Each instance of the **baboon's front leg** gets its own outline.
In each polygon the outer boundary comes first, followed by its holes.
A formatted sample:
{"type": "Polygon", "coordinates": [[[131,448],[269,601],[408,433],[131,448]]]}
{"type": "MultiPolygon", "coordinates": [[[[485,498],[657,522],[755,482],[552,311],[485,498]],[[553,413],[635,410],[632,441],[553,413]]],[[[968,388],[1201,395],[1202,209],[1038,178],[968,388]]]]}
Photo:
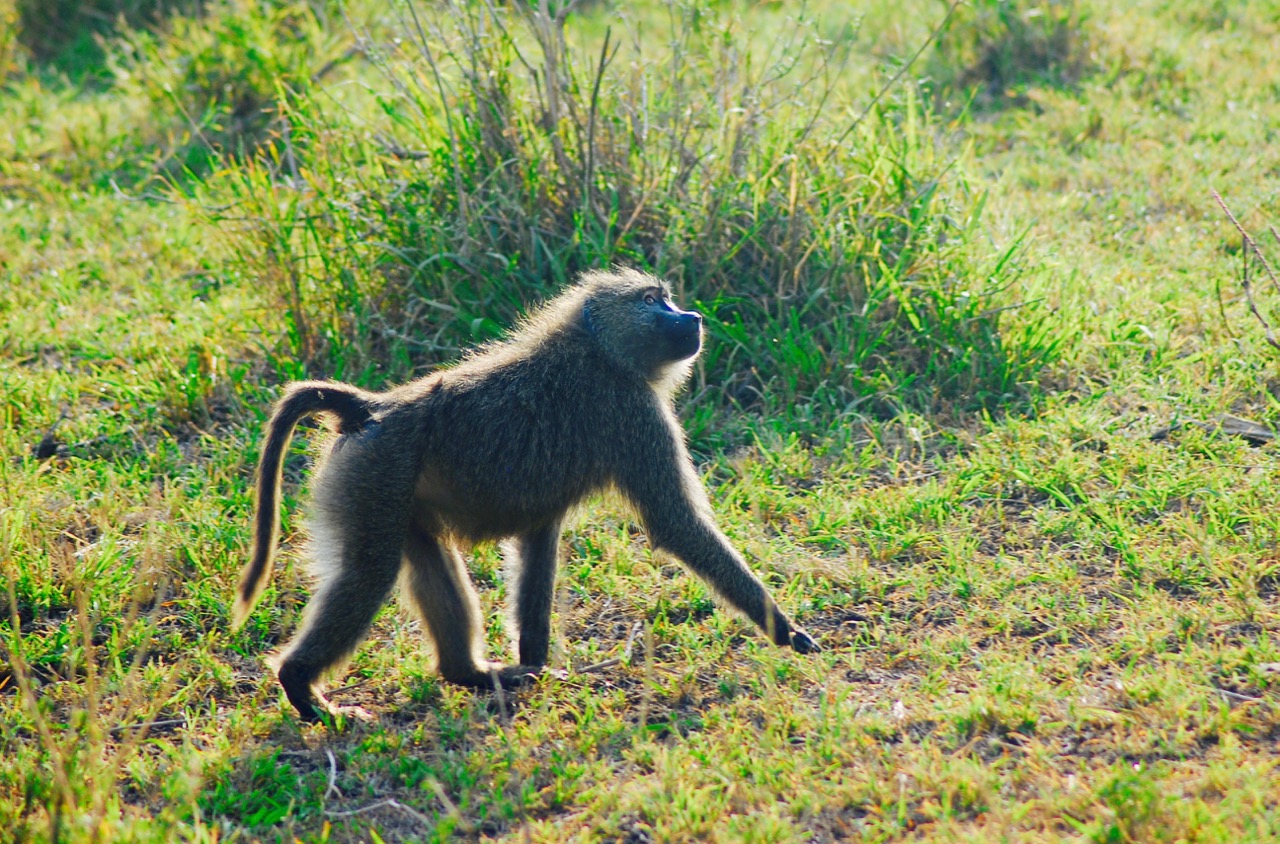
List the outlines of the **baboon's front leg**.
{"type": "Polygon", "coordinates": [[[551,634],[550,619],[554,597],[554,587],[561,530],[560,520],[528,533],[518,538],[515,544],[516,555],[512,567],[516,568],[514,582],[514,614],[516,625],[519,663],[526,666],[545,666],[548,660],[551,634]]]}
{"type": "Polygon", "coordinates": [[[698,518],[685,523],[681,530],[659,530],[656,546],[674,555],[709,584],[714,590],[758,625],[776,645],[791,647],[801,653],[817,652],[821,648],[809,635],[794,624],[777,606],[762,583],[746,566],[737,552],[719,530],[709,520],[698,518]]]}
{"type": "Polygon", "coordinates": [[[703,579],[720,595],[759,626],[775,644],[791,647],[801,653],[817,652],[821,648],[807,633],[795,626],[774,602],[761,582],[747,567],[743,559],[714,523],[705,494],[682,443],[671,439],[649,438],[650,458],[643,463],[639,457],[632,458],[634,465],[643,467],[642,471],[632,471],[622,479],[623,489],[639,510],[652,545],[672,554],[703,579]]]}

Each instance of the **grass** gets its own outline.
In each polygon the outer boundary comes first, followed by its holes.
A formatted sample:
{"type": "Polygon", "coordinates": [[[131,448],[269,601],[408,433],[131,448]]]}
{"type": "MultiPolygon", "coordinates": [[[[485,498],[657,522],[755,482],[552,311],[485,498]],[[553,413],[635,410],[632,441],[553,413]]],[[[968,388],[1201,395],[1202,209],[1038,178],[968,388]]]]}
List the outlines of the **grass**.
{"type": "MultiPolygon", "coordinates": [[[[16,841],[424,840],[645,841],[1256,841],[1280,837],[1275,795],[1280,731],[1280,510],[1275,449],[1190,423],[1229,413],[1277,425],[1275,354],[1242,294],[1242,242],[1209,193],[1215,188],[1263,247],[1278,204],[1267,153],[1277,124],[1275,24],[1269,3],[987,4],[960,7],[936,42],[927,41],[946,8],[914,1],[810,7],[795,39],[772,39],[795,13],[775,6],[584,6],[537,42],[526,20],[479,7],[418,8],[421,33],[403,6],[240,3],[105,37],[83,52],[50,57],[0,33],[8,81],[0,97],[0,566],[0,823],[16,841]],[[476,694],[438,681],[416,622],[389,607],[332,694],[379,717],[326,730],[297,723],[262,661],[294,629],[308,590],[296,553],[308,452],[301,442],[287,463],[283,558],[271,589],[243,631],[229,632],[230,594],[248,542],[252,475],[266,410],[285,379],[321,374],[381,387],[443,363],[582,267],[615,259],[668,273],[708,315],[708,354],[681,407],[720,521],[787,610],[825,644],[813,658],[772,649],[673,561],[653,556],[617,501],[593,501],[568,528],[558,592],[554,664],[566,672],[513,695],[476,694]],[[628,138],[638,114],[679,127],[708,163],[673,182],[669,133],[628,138]],[[692,93],[751,91],[767,120],[715,108],[679,124],[692,93]],[[540,131],[547,76],[546,51],[560,58],[563,121],[540,131]],[[459,162],[444,119],[447,104],[459,149],[497,156],[493,133],[517,127],[505,157],[459,162]],[[222,93],[232,77],[255,103],[237,124],[222,93]],[[482,96],[477,79],[508,91],[499,113],[482,96]],[[618,51],[599,74],[606,29],[618,51]],[[472,56],[494,72],[467,77],[472,56]],[[920,60],[886,86],[923,43],[920,60]]],[[[489,650],[506,653],[500,558],[482,547],[471,562],[490,619],[489,650]]],[[[1256,305],[1276,325],[1278,292],[1256,283],[1256,305]]]]}

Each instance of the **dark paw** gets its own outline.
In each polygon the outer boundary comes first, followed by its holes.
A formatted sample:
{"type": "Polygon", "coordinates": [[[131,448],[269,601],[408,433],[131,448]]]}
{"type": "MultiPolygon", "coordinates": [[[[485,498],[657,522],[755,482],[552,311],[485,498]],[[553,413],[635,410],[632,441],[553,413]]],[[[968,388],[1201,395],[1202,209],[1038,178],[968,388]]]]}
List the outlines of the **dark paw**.
{"type": "Polygon", "coordinates": [[[496,662],[480,665],[476,671],[463,675],[445,676],[449,681],[479,689],[491,691],[498,687],[505,689],[516,689],[530,685],[543,675],[545,668],[541,666],[517,665],[504,665],[496,662]]]}
{"type": "Polygon", "coordinates": [[[286,662],[279,667],[277,678],[289,701],[295,709],[303,722],[312,724],[321,722],[331,711],[328,701],[312,687],[311,681],[312,673],[299,669],[296,665],[286,662]]]}
{"type": "Polygon", "coordinates": [[[799,653],[806,654],[819,652],[823,649],[813,638],[803,631],[797,629],[792,631],[790,644],[793,649],[799,653]]]}
{"type": "Polygon", "coordinates": [[[542,666],[533,666],[518,665],[514,666],[506,666],[496,670],[491,678],[496,674],[498,683],[505,689],[514,689],[527,686],[538,680],[543,674],[545,670],[542,666]]]}

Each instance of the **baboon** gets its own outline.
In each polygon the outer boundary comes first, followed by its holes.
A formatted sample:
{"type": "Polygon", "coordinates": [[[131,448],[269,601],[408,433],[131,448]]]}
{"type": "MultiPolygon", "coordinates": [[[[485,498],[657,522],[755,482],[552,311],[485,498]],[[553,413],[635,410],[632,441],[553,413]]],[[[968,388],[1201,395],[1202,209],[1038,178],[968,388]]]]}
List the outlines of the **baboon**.
{"type": "Polygon", "coordinates": [[[381,394],[334,382],[298,382],[288,387],[269,421],[258,474],[254,547],[238,588],[233,623],[241,625],[265,587],[278,534],[281,467],[294,427],[304,417],[320,413],[334,434],[312,480],[310,558],[318,583],[297,635],[274,660],[279,682],[301,717],[311,722],[334,710],[315,687],[318,678],[350,657],[399,579],[434,641],[439,671],[446,680],[471,686],[518,685],[537,673],[548,661],[554,581],[561,530],[567,509],[594,492],[613,487],[635,507],[653,547],[673,554],[780,644],[806,654],[820,649],[816,642],[787,618],[716,526],[673,409],[673,398],[701,347],[702,315],[675,307],[664,282],[637,271],[593,272],[533,313],[507,339],[470,352],[460,363],[381,394]],[[461,555],[472,543],[503,539],[511,573],[517,667],[484,660],[480,607],[461,555]]]}

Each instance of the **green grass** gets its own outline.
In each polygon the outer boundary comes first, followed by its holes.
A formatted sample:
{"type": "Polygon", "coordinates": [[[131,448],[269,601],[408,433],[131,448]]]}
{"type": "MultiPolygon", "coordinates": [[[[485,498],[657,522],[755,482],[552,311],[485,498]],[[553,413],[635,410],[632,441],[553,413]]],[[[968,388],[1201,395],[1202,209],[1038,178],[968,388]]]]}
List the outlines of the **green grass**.
{"type": "MultiPolygon", "coordinates": [[[[1275,449],[1190,423],[1229,413],[1278,425],[1276,357],[1242,295],[1242,243],[1209,194],[1215,188],[1267,253],[1280,212],[1271,151],[1280,120],[1274,3],[977,3],[957,8],[936,43],[928,40],[947,7],[912,0],[845,5],[734,5],[586,4],[540,43],[515,12],[416,6],[421,31],[403,5],[231,2],[112,35],[97,18],[62,32],[0,30],[0,567],[0,828],[15,841],[829,841],[1256,841],[1280,838],[1280,483],[1275,449]],[[772,648],[672,560],[654,556],[618,501],[592,501],[567,529],[556,610],[555,677],[503,697],[452,687],[436,678],[417,622],[389,607],[331,696],[378,716],[329,729],[298,724],[263,661],[295,628],[309,588],[297,552],[309,451],[301,439],[287,463],[283,553],[272,586],[242,632],[229,631],[231,589],[248,548],[252,477],[266,411],[286,379],[328,375],[382,388],[449,360],[581,269],[613,260],[664,272],[708,315],[709,348],[680,406],[721,524],[784,605],[826,648],[810,658],[772,648]],[[545,50],[557,55],[563,120],[547,130],[545,50]],[[677,137],[699,164],[682,175],[677,137]],[[618,52],[599,73],[606,29],[618,52]]],[[[490,619],[490,652],[507,654],[499,555],[481,547],[471,565],[490,619]]],[[[1276,325],[1280,296],[1251,264],[1259,310],[1276,325]]],[[[21,20],[22,3],[0,3],[0,22],[21,20]]]]}

